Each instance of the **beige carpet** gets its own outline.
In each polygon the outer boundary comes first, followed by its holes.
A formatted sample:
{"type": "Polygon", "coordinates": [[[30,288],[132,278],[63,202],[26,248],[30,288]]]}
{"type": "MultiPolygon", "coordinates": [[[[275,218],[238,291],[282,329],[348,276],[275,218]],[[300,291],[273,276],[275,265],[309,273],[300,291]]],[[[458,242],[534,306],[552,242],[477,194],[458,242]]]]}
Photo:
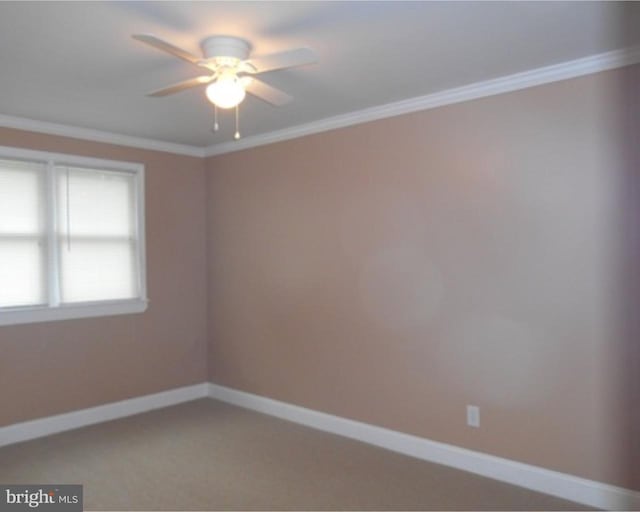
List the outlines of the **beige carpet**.
{"type": "Polygon", "coordinates": [[[218,510],[222,509],[371,510],[462,510],[467,509],[552,510],[585,509],[579,505],[449,468],[433,464],[211,400],[193,402],[7,447],[0,449],[0,483],[84,483],[85,510],[218,510]]]}

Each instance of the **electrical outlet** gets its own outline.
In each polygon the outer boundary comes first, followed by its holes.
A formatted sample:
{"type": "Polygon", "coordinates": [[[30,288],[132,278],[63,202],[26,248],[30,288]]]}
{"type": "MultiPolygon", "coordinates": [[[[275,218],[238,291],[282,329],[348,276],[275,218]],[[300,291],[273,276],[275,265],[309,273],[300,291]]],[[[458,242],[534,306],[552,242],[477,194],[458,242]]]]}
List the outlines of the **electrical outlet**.
{"type": "Polygon", "coordinates": [[[480,412],[478,406],[468,405],[467,408],[467,425],[473,427],[480,427],[480,412]]]}

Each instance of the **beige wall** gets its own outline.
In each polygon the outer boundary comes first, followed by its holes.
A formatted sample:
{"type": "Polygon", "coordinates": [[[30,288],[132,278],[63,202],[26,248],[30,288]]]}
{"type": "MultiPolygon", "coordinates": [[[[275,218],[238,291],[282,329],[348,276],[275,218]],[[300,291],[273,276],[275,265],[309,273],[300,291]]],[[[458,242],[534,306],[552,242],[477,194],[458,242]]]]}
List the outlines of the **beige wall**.
{"type": "Polygon", "coordinates": [[[413,434],[589,478],[640,489],[637,422],[624,409],[639,404],[637,330],[631,326],[640,287],[627,286],[638,270],[622,232],[638,233],[637,221],[629,217],[640,194],[624,184],[638,183],[637,135],[639,72],[638,66],[333,131],[208,159],[209,307],[209,377],[216,383],[413,434]],[[480,405],[482,426],[476,430],[465,426],[465,405],[480,405]]]}
{"type": "Polygon", "coordinates": [[[206,286],[203,282],[206,264],[204,167],[201,159],[5,129],[0,129],[0,145],[76,154],[102,158],[141,162],[146,166],[146,220],[148,289],[150,301],[148,310],[141,314],[4,327],[0,327],[0,425],[41,417],[206,381],[206,286]]]}

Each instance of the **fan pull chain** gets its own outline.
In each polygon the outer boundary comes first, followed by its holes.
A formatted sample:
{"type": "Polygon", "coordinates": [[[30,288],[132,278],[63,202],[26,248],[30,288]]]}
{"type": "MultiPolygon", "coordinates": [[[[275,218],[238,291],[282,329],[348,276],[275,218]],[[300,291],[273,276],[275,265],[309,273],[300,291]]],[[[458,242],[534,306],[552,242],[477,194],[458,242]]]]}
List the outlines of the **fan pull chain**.
{"type": "Polygon", "coordinates": [[[235,120],[236,130],[234,135],[234,139],[237,140],[240,138],[239,125],[239,105],[236,105],[235,110],[235,120]]]}
{"type": "Polygon", "coordinates": [[[214,120],[213,131],[216,132],[219,130],[218,117],[217,107],[214,103],[214,120]]]}

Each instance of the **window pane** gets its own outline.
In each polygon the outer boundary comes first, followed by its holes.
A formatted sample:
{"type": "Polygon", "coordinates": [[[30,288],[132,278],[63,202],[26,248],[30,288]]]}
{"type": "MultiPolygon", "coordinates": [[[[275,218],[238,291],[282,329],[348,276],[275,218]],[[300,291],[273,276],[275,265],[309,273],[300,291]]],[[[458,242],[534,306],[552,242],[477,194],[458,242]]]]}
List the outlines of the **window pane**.
{"type": "Polygon", "coordinates": [[[44,212],[45,206],[44,194],[45,172],[46,168],[45,164],[6,160],[0,161],[0,307],[37,305],[46,303],[45,252],[44,212]]]}
{"type": "Polygon", "coordinates": [[[4,237],[0,235],[0,307],[7,307],[46,304],[45,289],[46,291],[44,268],[44,246],[35,238],[4,237]]]}
{"type": "Polygon", "coordinates": [[[59,232],[66,235],[69,228],[71,236],[108,236],[131,237],[135,236],[134,182],[135,178],[132,174],[70,167],[56,167],[58,188],[58,218],[59,232]]]}
{"type": "Polygon", "coordinates": [[[138,203],[144,192],[142,185],[144,170],[143,165],[0,147],[0,325],[129,312],[140,312],[146,310],[146,288],[143,256],[144,236],[143,213],[138,203]]]}
{"type": "Polygon", "coordinates": [[[61,274],[61,299],[63,303],[133,298],[138,295],[137,276],[135,261],[135,250],[131,242],[127,239],[121,241],[105,240],[81,240],[76,237],[72,238],[70,248],[66,239],[62,237],[59,246],[59,254],[61,274]]]}
{"type": "Polygon", "coordinates": [[[38,234],[43,232],[44,192],[45,166],[44,164],[4,160],[0,160],[0,234],[38,234]]]}

